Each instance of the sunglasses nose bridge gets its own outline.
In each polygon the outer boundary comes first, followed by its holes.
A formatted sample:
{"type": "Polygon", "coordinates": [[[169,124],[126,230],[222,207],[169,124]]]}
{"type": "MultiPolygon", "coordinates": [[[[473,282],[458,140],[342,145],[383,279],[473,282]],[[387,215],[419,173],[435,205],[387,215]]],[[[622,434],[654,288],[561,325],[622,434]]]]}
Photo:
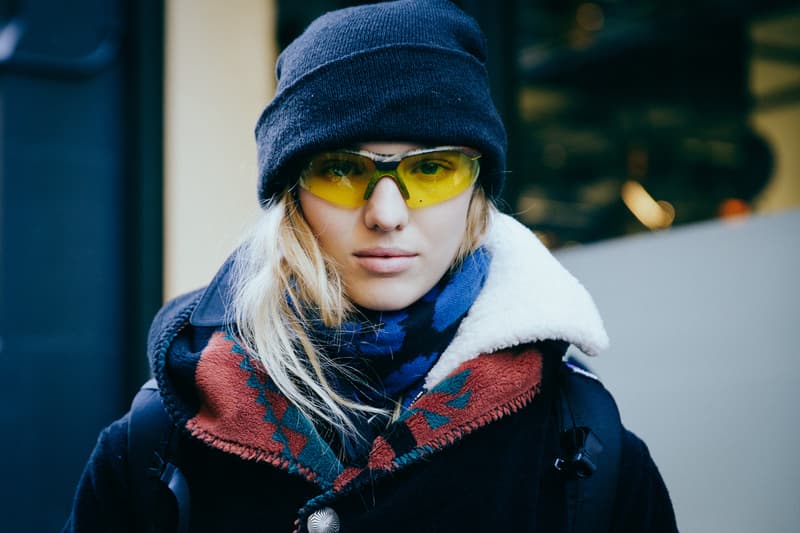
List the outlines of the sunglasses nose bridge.
{"type": "Polygon", "coordinates": [[[404,199],[409,200],[409,193],[397,171],[400,162],[379,162],[375,161],[375,171],[372,178],[366,188],[363,198],[367,201],[372,194],[378,182],[385,178],[389,178],[395,183],[404,199]]]}
{"type": "Polygon", "coordinates": [[[377,172],[385,174],[395,173],[401,161],[380,161],[372,160],[373,165],[374,165],[377,172]]]}

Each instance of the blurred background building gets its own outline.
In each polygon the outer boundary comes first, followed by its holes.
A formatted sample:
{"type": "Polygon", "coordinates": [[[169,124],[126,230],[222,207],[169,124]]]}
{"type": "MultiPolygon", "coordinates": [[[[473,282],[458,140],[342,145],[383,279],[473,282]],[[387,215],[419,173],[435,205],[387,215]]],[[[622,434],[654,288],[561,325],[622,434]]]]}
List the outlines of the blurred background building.
{"type": "MultiPolygon", "coordinates": [[[[686,413],[699,406],[687,400],[665,407],[682,386],[692,400],[724,393],[738,399],[756,397],[774,382],[741,361],[754,361],[751,326],[789,350],[790,326],[796,322],[798,251],[796,241],[800,195],[800,7],[796,1],[544,0],[456,1],[479,21],[487,36],[493,95],[509,132],[509,176],[501,207],[529,225],[595,293],[615,342],[605,362],[591,362],[618,394],[624,418],[642,429],[672,489],[680,524],[686,531],[755,530],[742,516],[769,511],[773,532],[800,519],[790,494],[768,496],[778,480],[788,486],[800,481],[800,465],[788,447],[797,435],[778,432],[735,447],[744,434],[763,436],[773,418],[747,413],[762,423],[752,432],[744,420],[728,417],[736,401],[715,403],[718,413],[699,412],[684,428],[686,413]],[[706,364],[671,374],[660,351],[642,340],[675,350],[665,339],[678,337],[690,343],[683,361],[702,345],[706,364]],[[707,455],[713,447],[772,458],[768,477],[740,465],[744,458],[707,455]],[[650,293],[646,314],[624,295],[650,293]],[[706,439],[703,431],[725,429],[710,419],[740,431],[706,439]],[[731,504],[722,487],[745,484],[731,504]],[[731,468],[704,466],[716,459],[731,468]],[[676,298],[658,303],[667,292],[676,298]]],[[[258,213],[253,125],[274,90],[274,61],[281,49],[321,12],[360,2],[267,0],[141,0],[7,0],[0,3],[0,403],[3,516],[8,531],[56,531],[66,518],[74,485],[100,428],[121,414],[147,373],[144,343],[150,319],[164,299],[205,284],[258,213]]],[[[796,364],[765,358],[778,383],[761,406],[773,416],[792,401],[800,381],[796,364]]]]}

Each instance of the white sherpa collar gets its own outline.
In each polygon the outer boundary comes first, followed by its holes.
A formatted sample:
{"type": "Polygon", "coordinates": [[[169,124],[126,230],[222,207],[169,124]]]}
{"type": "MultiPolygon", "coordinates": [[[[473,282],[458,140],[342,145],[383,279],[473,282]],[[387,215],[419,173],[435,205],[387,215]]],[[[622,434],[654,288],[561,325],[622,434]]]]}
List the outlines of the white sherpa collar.
{"type": "Polygon", "coordinates": [[[463,363],[480,355],[531,342],[550,339],[563,340],[575,345],[588,355],[594,355],[608,346],[608,337],[592,298],[583,286],[551,255],[530,230],[509,216],[497,213],[493,218],[485,244],[493,256],[485,285],[462,322],[453,340],[427,376],[425,386],[430,389],[463,363]]]}

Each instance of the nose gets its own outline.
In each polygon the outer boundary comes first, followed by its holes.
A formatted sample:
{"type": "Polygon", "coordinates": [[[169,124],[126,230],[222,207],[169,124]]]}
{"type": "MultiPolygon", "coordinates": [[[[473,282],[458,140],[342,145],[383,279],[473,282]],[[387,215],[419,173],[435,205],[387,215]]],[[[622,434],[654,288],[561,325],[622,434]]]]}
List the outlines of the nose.
{"type": "Polygon", "coordinates": [[[391,177],[387,176],[377,182],[364,208],[364,222],[368,228],[383,231],[390,231],[403,229],[407,225],[409,216],[408,207],[396,183],[391,177]]]}

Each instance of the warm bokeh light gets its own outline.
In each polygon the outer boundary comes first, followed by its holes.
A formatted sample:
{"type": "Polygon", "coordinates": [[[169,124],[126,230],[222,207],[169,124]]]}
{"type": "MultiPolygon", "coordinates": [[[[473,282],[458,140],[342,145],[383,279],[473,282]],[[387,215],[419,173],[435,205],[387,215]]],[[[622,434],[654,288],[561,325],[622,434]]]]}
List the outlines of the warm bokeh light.
{"type": "Polygon", "coordinates": [[[629,180],[624,183],[621,190],[621,196],[623,201],[628,208],[639,221],[649,229],[654,230],[667,228],[672,224],[675,218],[675,209],[670,203],[663,200],[657,201],[649,194],[641,184],[633,180],[629,180]]]}
{"type": "Polygon", "coordinates": [[[603,12],[600,6],[594,3],[583,3],[576,9],[576,23],[583,29],[589,31],[598,31],[602,29],[605,21],[603,12]]]}
{"type": "Polygon", "coordinates": [[[751,206],[744,200],[737,198],[729,198],[722,201],[719,207],[719,216],[722,218],[734,218],[748,215],[751,211],[751,206]]]}

